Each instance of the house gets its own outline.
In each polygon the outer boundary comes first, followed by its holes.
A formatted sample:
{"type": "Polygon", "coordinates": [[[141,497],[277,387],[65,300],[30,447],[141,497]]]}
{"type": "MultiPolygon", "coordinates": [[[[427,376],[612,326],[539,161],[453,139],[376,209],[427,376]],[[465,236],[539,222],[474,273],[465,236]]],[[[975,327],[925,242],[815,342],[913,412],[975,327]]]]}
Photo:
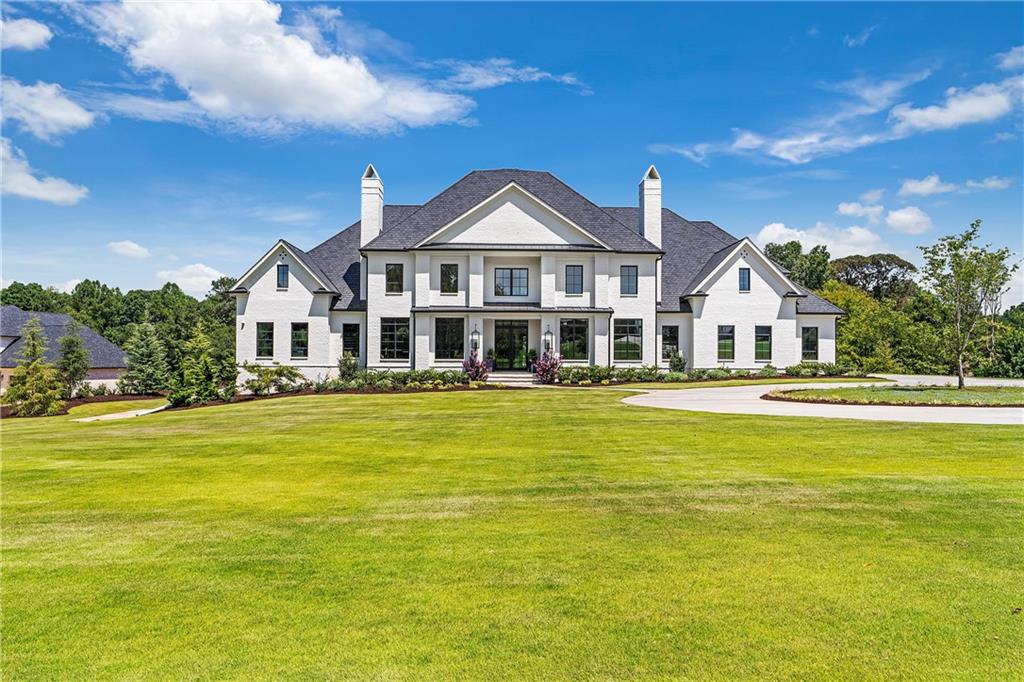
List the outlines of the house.
{"type": "Polygon", "coordinates": [[[382,178],[371,164],[361,178],[361,219],[308,251],[280,240],[236,282],[238,362],[279,363],[299,367],[309,378],[328,375],[348,352],[367,368],[458,368],[473,348],[493,359],[496,370],[524,370],[531,353],[559,352],[564,363],[667,366],[671,353],[680,352],[689,367],[759,368],[770,363],[780,367],[806,360],[834,362],[836,319],[844,312],[795,283],[749,239],[738,239],[709,221],[690,221],[662,205],[662,179],[653,165],[642,175],[636,207],[600,207],[548,172],[509,169],[473,171],[422,205],[386,205],[382,178]]]}
{"type": "MultiPolygon", "coordinates": [[[[59,356],[59,339],[65,334],[65,326],[71,318],[68,314],[25,311],[13,305],[0,306],[0,388],[6,389],[13,369],[18,365],[23,345],[22,328],[30,318],[35,317],[39,320],[47,345],[45,356],[46,362],[55,363],[59,356]]],[[[125,353],[121,348],[109,341],[87,326],[80,325],[80,335],[90,358],[90,367],[84,382],[93,388],[101,384],[114,389],[117,380],[125,371],[125,353]]]]}

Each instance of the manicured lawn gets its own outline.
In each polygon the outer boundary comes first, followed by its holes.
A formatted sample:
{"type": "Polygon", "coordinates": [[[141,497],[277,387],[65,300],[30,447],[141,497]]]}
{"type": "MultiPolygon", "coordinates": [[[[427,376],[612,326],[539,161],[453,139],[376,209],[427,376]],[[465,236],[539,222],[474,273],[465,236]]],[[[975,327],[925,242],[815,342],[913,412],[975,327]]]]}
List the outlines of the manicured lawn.
{"type": "Polygon", "coordinates": [[[772,395],[792,400],[854,404],[957,405],[1019,405],[1024,406],[1024,388],[1017,387],[983,386],[970,386],[961,390],[949,387],[929,386],[872,386],[826,389],[803,389],[773,392],[772,395]]]}
{"type": "Polygon", "coordinates": [[[873,381],[882,383],[891,381],[883,378],[819,377],[808,377],[804,378],[747,379],[743,378],[685,382],[649,382],[618,384],[617,388],[672,389],[708,388],[722,386],[737,386],[798,383],[836,383],[873,381]]]}
{"type": "Polygon", "coordinates": [[[620,392],[535,390],[375,396],[321,395],[240,404],[115,421],[76,424],[67,418],[4,421],[2,428],[3,614],[2,668],[5,678],[129,678],[618,679],[626,677],[1012,679],[1024,667],[1024,563],[1024,429],[712,415],[625,406],[620,392]]]}

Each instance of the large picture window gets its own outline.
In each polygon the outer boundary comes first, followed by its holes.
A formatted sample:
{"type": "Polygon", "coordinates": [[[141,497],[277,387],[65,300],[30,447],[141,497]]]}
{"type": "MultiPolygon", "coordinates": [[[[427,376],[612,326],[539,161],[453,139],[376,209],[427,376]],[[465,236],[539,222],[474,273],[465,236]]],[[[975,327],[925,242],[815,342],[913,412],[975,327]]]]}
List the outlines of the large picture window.
{"type": "Polygon", "coordinates": [[[458,264],[442,264],[440,267],[440,293],[445,294],[458,294],[459,267],[458,264]]]}
{"type": "Polygon", "coordinates": [[[400,263],[389,263],[385,265],[386,293],[391,294],[398,293],[402,293],[404,289],[404,266],[400,263]]]}
{"type": "Polygon", "coordinates": [[[638,269],[636,265],[622,265],[620,268],[620,295],[637,295],[638,269]]]}
{"type": "Polygon", "coordinates": [[[308,323],[292,323],[291,328],[291,358],[296,359],[308,358],[308,346],[309,336],[308,323]]]}
{"type": "Polygon", "coordinates": [[[342,352],[343,356],[347,354],[352,356],[358,358],[360,354],[360,325],[356,323],[345,323],[342,327],[342,352]]]}
{"type": "Polygon", "coordinates": [[[731,325],[720,325],[718,328],[718,337],[717,356],[719,361],[732,361],[735,357],[735,327],[731,325]]]}
{"type": "Polygon", "coordinates": [[[528,296],[528,268],[495,268],[495,279],[494,294],[497,296],[528,296]]]}
{"type": "Polygon", "coordinates": [[[807,361],[818,361],[818,327],[801,327],[802,353],[802,360],[807,361]]]}
{"type": "Polygon", "coordinates": [[[565,274],[565,293],[569,295],[579,295],[583,293],[583,265],[566,265],[565,274]]]}
{"type": "Polygon", "coordinates": [[[269,322],[256,322],[256,357],[261,358],[272,358],[274,353],[273,323],[269,322]]]}
{"type": "Polygon", "coordinates": [[[616,319],[614,323],[613,346],[615,360],[629,361],[642,359],[642,319],[616,319]]]}
{"type": "Polygon", "coordinates": [[[435,318],[435,359],[464,359],[464,318],[435,318]]]}
{"type": "Polygon", "coordinates": [[[673,355],[679,352],[679,327],[676,325],[662,325],[662,359],[668,359],[673,355]]]}
{"type": "Polygon", "coordinates": [[[589,360],[589,325],[587,319],[561,319],[559,329],[559,353],[563,359],[572,360],[589,360]]]}
{"type": "Polygon", "coordinates": [[[408,360],[410,356],[409,342],[410,336],[410,327],[409,318],[381,318],[380,357],[386,360],[408,360]]]}
{"type": "Polygon", "coordinates": [[[770,361],[772,358],[772,326],[755,326],[754,343],[755,361],[770,361]]]}
{"type": "Polygon", "coordinates": [[[278,264],[276,269],[277,283],[277,289],[287,289],[289,285],[289,268],[288,264],[278,264]]]}

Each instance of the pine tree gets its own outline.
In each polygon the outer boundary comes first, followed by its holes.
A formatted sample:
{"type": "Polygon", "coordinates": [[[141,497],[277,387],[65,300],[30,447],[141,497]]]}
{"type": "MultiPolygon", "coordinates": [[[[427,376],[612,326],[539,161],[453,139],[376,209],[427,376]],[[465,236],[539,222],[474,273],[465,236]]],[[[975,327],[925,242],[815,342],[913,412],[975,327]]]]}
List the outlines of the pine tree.
{"type": "Polygon", "coordinates": [[[85,347],[80,332],[80,324],[72,318],[66,325],[64,334],[59,341],[60,354],[56,366],[57,371],[63,384],[63,398],[68,399],[74,396],[76,390],[82,383],[87,376],[90,364],[90,357],[89,352],[85,347]]]}
{"type": "Polygon", "coordinates": [[[185,345],[182,361],[182,377],[179,385],[169,398],[173,405],[183,405],[208,402],[220,397],[219,393],[221,378],[218,365],[213,355],[213,345],[201,324],[185,345]]]}
{"type": "Polygon", "coordinates": [[[157,393],[168,388],[168,369],[163,345],[158,337],[154,326],[148,322],[137,325],[125,346],[127,370],[118,382],[118,391],[128,394],[150,394],[157,393]]]}
{"type": "Polygon", "coordinates": [[[4,397],[12,405],[19,416],[36,416],[57,414],[63,409],[64,403],[61,399],[62,389],[60,377],[52,365],[45,362],[46,340],[37,317],[33,316],[22,326],[21,335],[24,340],[19,356],[19,363],[12,373],[8,389],[4,397]]]}

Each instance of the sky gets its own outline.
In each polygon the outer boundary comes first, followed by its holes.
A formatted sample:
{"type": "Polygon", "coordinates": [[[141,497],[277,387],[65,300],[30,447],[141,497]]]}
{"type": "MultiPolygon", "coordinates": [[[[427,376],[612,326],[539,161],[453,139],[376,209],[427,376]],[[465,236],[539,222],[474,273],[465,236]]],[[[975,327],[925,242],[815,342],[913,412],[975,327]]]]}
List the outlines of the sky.
{"type": "MultiPolygon", "coordinates": [[[[170,280],[199,297],[217,275],[240,275],[281,237],[309,249],[359,218],[359,178],[370,162],[384,179],[386,203],[422,203],[472,169],[517,167],[550,171],[599,205],[636,205],[639,177],[652,162],[663,178],[664,205],[693,220],[711,220],[736,236],[827,245],[834,257],[890,251],[920,264],[918,247],[983,219],[982,240],[1024,253],[1024,4],[811,4],[583,4],[286,3],[254,2],[118,4],[4,3],[3,11],[2,278],[67,288],[88,277],[127,289],[155,288],[170,280]]],[[[1024,299],[1024,276],[1017,277],[1007,303],[1024,299]]]]}

